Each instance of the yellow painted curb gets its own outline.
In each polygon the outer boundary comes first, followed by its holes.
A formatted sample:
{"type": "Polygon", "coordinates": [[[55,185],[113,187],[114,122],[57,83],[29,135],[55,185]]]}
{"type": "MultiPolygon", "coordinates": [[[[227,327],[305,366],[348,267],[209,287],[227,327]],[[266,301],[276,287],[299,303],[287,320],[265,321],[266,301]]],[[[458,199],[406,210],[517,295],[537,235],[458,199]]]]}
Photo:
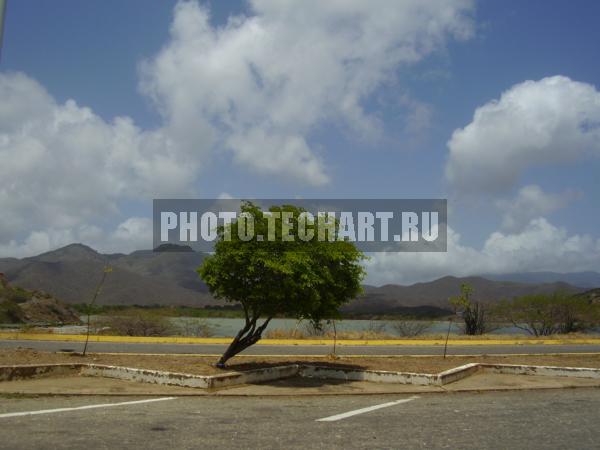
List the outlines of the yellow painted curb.
{"type": "MultiPolygon", "coordinates": [[[[448,341],[448,345],[457,346],[506,345],[580,345],[584,344],[591,345],[600,345],[600,338],[547,339],[520,339],[452,339],[448,341]]],[[[229,344],[233,338],[205,338],[183,337],[144,337],[122,336],[90,335],[89,342],[128,343],[179,344],[229,344]]],[[[337,340],[337,345],[368,346],[427,346],[444,345],[445,339],[366,340],[344,340],[337,340]]],[[[80,342],[86,339],[86,335],[78,335],[39,333],[1,332],[0,340],[74,341],[80,342]]],[[[333,345],[333,340],[329,339],[262,339],[256,345],[333,345]]]]}

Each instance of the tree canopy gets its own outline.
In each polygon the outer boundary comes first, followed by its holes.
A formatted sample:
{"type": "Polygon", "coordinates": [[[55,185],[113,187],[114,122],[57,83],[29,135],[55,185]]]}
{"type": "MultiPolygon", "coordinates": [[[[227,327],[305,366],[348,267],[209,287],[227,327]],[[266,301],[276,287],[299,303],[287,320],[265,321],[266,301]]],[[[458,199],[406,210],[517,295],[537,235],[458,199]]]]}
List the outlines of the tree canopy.
{"type": "Polygon", "coordinates": [[[351,242],[339,240],[334,236],[323,239],[316,224],[304,215],[305,211],[292,205],[275,206],[264,212],[252,203],[246,202],[241,205],[242,214],[236,221],[218,228],[218,236],[214,254],[206,258],[198,272],[215,297],[242,304],[245,316],[245,324],[217,364],[222,367],[228,359],[258,341],[272,318],[280,315],[309,320],[316,324],[338,316],[338,308],[361,292],[361,282],[365,274],[361,262],[365,257],[351,242]],[[299,239],[305,229],[313,230],[312,236],[299,239]]]}

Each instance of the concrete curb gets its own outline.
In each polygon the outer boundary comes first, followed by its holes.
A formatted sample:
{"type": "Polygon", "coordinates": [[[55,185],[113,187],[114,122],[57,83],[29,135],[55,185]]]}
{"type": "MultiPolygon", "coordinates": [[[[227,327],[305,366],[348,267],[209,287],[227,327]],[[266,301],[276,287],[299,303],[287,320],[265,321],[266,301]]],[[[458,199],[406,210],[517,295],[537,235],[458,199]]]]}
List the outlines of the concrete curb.
{"type": "Polygon", "coordinates": [[[215,389],[278,380],[296,376],[308,378],[327,379],[350,381],[364,381],[421,386],[443,386],[468,377],[478,372],[485,372],[498,374],[527,375],[600,379],[600,369],[546,366],[538,366],[474,363],[467,364],[435,374],[347,369],[315,365],[291,365],[270,367],[242,372],[233,372],[215,375],[195,375],[182,373],[95,364],[57,364],[0,366],[0,382],[52,376],[62,376],[72,374],[78,374],[83,376],[102,377],[154,384],[204,389],[215,389]]]}
{"type": "Polygon", "coordinates": [[[465,378],[472,375],[480,370],[480,363],[469,363],[464,365],[451,369],[438,373],[436,376],[435,384],[442,386],[465,378]]]}
{"type": "Polygon", "coordinates": [[[523,375],[555,376],[560,377],[570,377],[594,379],[600,379],[600,369],[586,368],[561,367],[555,366],[529,366],[521,365],[499,364],[492,364],[480,363],[479,365],[481,370],[489,373],[523,375]]]}
{"type": "Polygon", "coordinates": [[[215,375],[196,375],[181,373],[103,365],[90,364],[82,367],[80,374],[84,376],[95,376],[119,379],[123,380],[184,387],[210,389],[270,381],[287,378],[297,375],[299,370],[299,365],[290,365],[258,369],[242,372],[233,372],[215,375]]]}
{"type": "Polygon", "coordinates": [[[215,375],[200,375],[125,367],[94,364],[79,363],[77,364],[54,364],[30,365],[0,366],[0,382],[20,380],[44,377],[61,376],[76,374],[83,376],[102,377],[154,384],[205,389],[210,389],[256,383],[282,379],[298,375],[300,367],[296,365],[291,365],[272,367],[241,372],[233,372],[215,375]]]}

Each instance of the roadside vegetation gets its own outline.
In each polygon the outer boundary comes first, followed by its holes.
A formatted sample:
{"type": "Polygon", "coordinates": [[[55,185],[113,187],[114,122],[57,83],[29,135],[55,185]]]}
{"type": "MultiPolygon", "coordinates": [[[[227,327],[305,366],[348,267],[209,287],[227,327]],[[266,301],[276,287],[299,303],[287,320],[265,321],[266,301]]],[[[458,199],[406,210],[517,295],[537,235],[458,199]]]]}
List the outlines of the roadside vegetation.
{"type": "Polygon", "coordinates": [[[548,336],[556,334],[565,334],[581,332],[585,332],[597,327],[600,322],[600,305],[584,297],[568,295],[560,291],[550,295],[530,295],[503,302],[496,308],[496,313],[500,319],[508,321],[514,326],[534,336],[548,336]]]}
{"type": "Polygon", "coordinates": [[[578,294],[574,295],[563,292],[556,292],[549,294],[540,294],[523,296],[497,303],[477,301],[472,300],[473,288],[463,283],[460,296],[450,299],[450,303],[455,307],[456,314],[462,319],[464,334],[473,336],[486,334],[507,324],[536,337],[588,332],[600,326],[600,303],[595,295],[578,294]]]}
{"type": "Polygon", "coordinates": [[[99,316],[93,323],[93,328],[96,333],[108,335],[154,337],[166,336],[210,337],[214,335],[214,328],[201,318],[190,318],[186,320],[182,320],[175,323],[170,317],[158,311],[131,308],[111,312],[105,315],[99,316]]]}

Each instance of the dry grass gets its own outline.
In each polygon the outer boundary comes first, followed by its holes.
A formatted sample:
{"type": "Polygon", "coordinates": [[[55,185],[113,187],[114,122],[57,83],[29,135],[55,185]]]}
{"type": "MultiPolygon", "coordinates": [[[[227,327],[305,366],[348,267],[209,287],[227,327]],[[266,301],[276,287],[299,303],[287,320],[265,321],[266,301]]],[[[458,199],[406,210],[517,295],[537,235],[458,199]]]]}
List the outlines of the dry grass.
{"type": "MultiPolygon", "coordinates": [[[[336,336],[333,331],[326,331],[322,333],[313,333],[302,330],[277,329],[267,330],[264,337],[268,339],[334,339],[336,336]]],[[[369,330],[365,330],[361,331],[337,331],[337,339],[358,340],[373,340],[398,339],[399,337],[392,334],[369,330]]]]}
{"type": "MultiPolygon", "coordinates": [[[[581,333],[557,334],[550,336],[543,336],[537,337],[526,334],[488,334],[471,336],[462,334],[454,334],[450,333],[449,340],[541,340],[553,340],[551,339],[562,340],[599,338],[600,336],[581,333]]],[[[372,330],[365,330],[361,331],[337,331],[337,340],[446,340],[446,334],[424,334],[416,336],[403,337],[393,334],[372,330]]],[[[308,332],[301,329],[293,330],[276,328],[266,331],[264,338],[269,339],[326,339],[330,340],[334,339],[334,332],[329,330],[321,333],[308,332]]]]}
{"type": "MultiPolygon", "coordinates": [[[[581,367],[600,368],[600,353],[590,354],[511,356],[450,356],[444,359],[440,356],[400,356],[378,357],[339,357],[334,359],[326,356],[318,357],[237,356],[230,361],[230,366],[224,371],[247,370],[263,367],[296,363],[304,363],[323,364],[334,367],[411,372],[428,373],[437,373],[463,364],[476,362],[510,364],[547,365],[569,367],[581,367]]],[[[218,356],[171,355],[91,354],[85,357],[61,353],[41,352],[25,349],[0,350],[0,365],[64,363],[93,363],[205,375],[225,372],[214,367],[218,356]]]]}

